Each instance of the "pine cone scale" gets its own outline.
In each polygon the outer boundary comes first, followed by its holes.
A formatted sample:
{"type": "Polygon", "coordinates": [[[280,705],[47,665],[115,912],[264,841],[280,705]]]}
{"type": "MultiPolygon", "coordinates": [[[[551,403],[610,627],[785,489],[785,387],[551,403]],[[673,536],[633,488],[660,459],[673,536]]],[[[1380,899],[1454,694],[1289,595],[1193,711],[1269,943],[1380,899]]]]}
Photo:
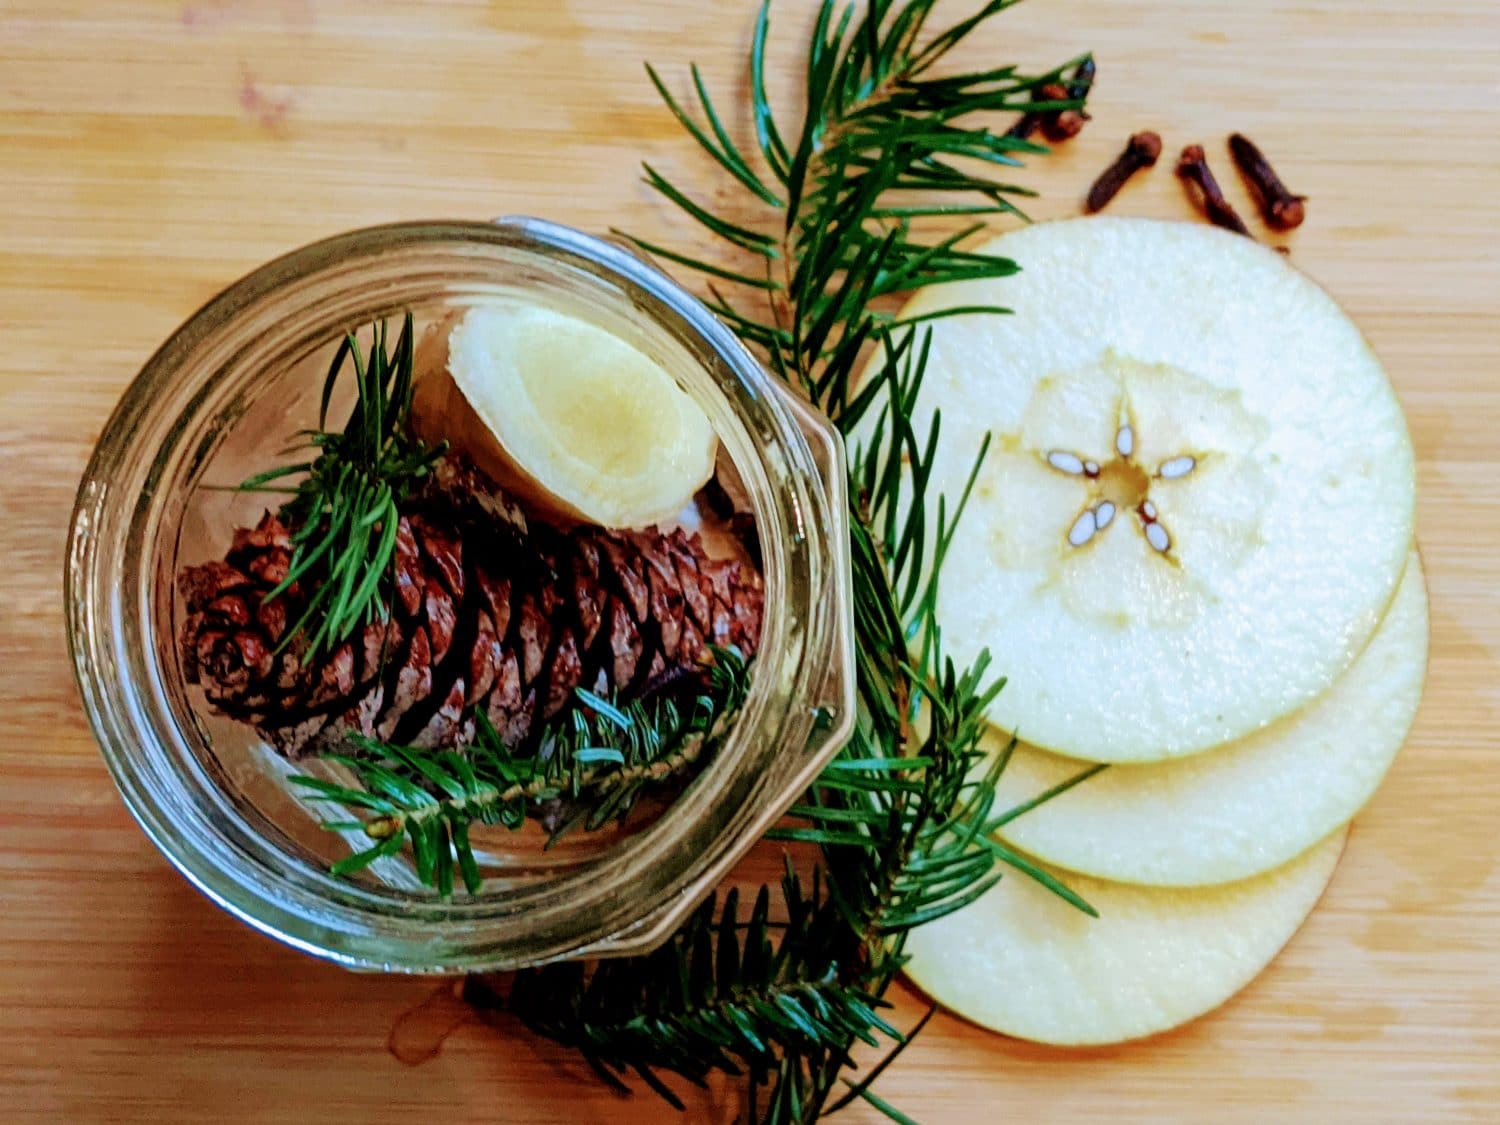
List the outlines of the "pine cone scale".
{"type": "Polygon", "coordinates": [[[614,581],[615,592],[624,599],[627,607],[637,623],[645,620],[649,612],[649,591],[644,574],[637,570],[637,560],[629,556],[621,542],[606,533],[600,537],[601,574],[606,571],[614,581]]]}
{"type": "Polygon", "coordinates": [[[521,661],[521,673],[525,682],[532,683],[540,676],[550,636],[550,630],[533,596],[528,593],[521,598],[516,635],[519,641],[521,661]]]}
{"type": "Polygon", "coordinates": [[[664,546],[676,570],[679,587],[683,593],[685,607],[692,616],[700,634],[707,633],[711,617],[708,601],[699,582],[695,558],[673,539],[668,539],[664,546]]]}
{"type": "Polygon", "coordinates": [[[434,663],[441,663],[451,648],[458,623],[458,613],[453,600],[435,581],[429,578],[425,588],[424,605],[431,649],[431,658],[434,663]]]}
{"type": "Polygon", "coordinates": [[[643,649],[643,644],[637,627],[625,603],[619,599],[612,597],[606,610],[606,618],[609,623],[608,634],[608,654],[612,662],[611,682],[616,685],[628,685],[633,682],[643,649]]]}
{"type": "Polygon", "coordinates": [[[465,587],[462,540],[424,517],[413,517],[410,522],[420,548],[423,561],[429,566],[443,586],[455,599],[462,599],[465,587]]]}
{"type": "Polygon", "coordinates": [[[565,633],[555,648],[547,677],[547,691],[543,707],[543,717],[549,719],[558,714],[573,701],[575,690],[580,684],[585,671],[576,640],[571,633],[565,633]]]}
{"type": "Polygon", "coordinates": [[[472,730],[465,736],[464,730],[465,691],[463,677],[458,677],[452,683],[436,709],[417,731],[405,737],[398,731],[397,740],[415,747],[426,749],[464,744],[472,740],[472,730]]]}
{"type": "Polygon", "coordinates": [[[600,564],[599,551],[589,539],[580,537],[570,557],[571,596],[580,631],[578,641],[580,650],[587,651],[593,647],[599,635],[604,617],[605,593],[600,582],[600,564]]]}
{"type": "Polygon", "coordinates": [[[395,552],[395,595],[398,608],[408,618],[415,617],[420,609],[423,589],[425,582],[422,578],[420,555],[409,519],[403,518],[398,523],[398,529],[395,552]]]}
{"type": "Polygon", "coordinates": [[[518,658],[512,650],[503,654],[494,686],[485,704],[485,715],[506,745],[514,746],[522,743],[529,732],[529,705],[522,687],[518,658]]]}
{"type": "Polygon", "coordinates": [[[390,703],[376,727],[377,737],[387,741],[393,737],[402,718],[431,692],[432,682],[431,650],[426,629],[419,625],[413,630],[402,664],[397,672],[390,703]]]}
{"type": "Polygon", "coordinates": [[[472,706],[487,695],[493,687],[499,672],[502,650],[490,613],[485,608],[477,608],[476,613],[476,629],[469,671],[469,691],[465,700],[466,705],[472,706]]]}
{"type": "Polygon", "coordinates": [[[490,616],[494,632],[497,638],[504,638],[508,635],[512,616],[511,583],[505,577],[490,573],[486,568],[476,567],[476,579],[490,616]]]}

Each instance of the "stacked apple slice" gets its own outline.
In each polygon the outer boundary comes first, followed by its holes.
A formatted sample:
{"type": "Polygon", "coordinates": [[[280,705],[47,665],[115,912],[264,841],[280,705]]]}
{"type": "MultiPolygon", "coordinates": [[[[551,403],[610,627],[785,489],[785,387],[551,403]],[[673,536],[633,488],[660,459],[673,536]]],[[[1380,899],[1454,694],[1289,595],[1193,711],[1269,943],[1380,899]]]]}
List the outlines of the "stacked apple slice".
{"type": "Polygon", "coordinates": [[[1217,1006],[1258,972],[1294,932],[1331,876],[1348,822],[1373,792],[1412,723],[1426,667],[1426,589],[1413,547],[1414,463],[1401,410],[1382,368],[1356,328],[1327,295],[1268,248],[1209,227],[1098,218],[1028,227],[988,247],[1023,266],[1018,278],[944,286],[916,298],[908,317],[960,306],[1006,304],[1014,316],[964,315],[935,320],[922,408],[941,412],[944,437],[933,483],[955,496],[985,433],[993,442],[944,570],[938,611],[949,653],[964,661],[987,649],[1009,681],[990,714],[997,754],[1017,735],[997,808],[1029,801],[1098,762],[1111,766],[997,829],[1008,842],[1054,868],[1100,912],[1093,920],[1018,876],[912,937],[910,975],[939,1001],[996,1030],[1049,1043],[1106,1043],[1162,1031],[1217,1006]]]}

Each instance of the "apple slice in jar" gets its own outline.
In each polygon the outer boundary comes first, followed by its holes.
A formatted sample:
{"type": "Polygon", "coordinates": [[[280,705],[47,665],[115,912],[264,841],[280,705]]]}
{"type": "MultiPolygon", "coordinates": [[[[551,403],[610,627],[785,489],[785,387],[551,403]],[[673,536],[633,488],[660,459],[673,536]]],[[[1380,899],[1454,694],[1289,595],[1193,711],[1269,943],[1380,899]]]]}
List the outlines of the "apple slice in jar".
{"type": "Polygon", "coordinates": [[[487,475],[534,508],[565,522],[580,521],[617,529],[643,527],[675,518],[714,471],[717,440],[706,414],[662,366],[623,339],[588,321],[544,306],[514,301],[477,305],[434,326],[419,350],[412,425],[426,441],[448,440],[487,475]]]}
{"type": "Polygon", "coordinates": [[[1008,683],[989,711],[993,724],[1047,750],[1092,761],[1139,762],[1193,754],[1245,736],[1322,695],[1363,649],[1394,595],[1412,540],[1414,496],[1413,455],[1400,407],[1380,364],[1353,323],[1329,296],[1274,252],[1243,237],[1196,225],[1101,217],[1037,225],[1002,236],[982,249],[1017,261],[1018,276],[925,289],[901,314],[909,319],[972,304],[1009,307],[1014,315],[966,314],[933,320],[917,428],[940,410],[943,428],[930,488],[956,499],[985,436],[993,442],[945,562],[937,610],[949,656],[967,664],[984,648],[1008,683]]]}

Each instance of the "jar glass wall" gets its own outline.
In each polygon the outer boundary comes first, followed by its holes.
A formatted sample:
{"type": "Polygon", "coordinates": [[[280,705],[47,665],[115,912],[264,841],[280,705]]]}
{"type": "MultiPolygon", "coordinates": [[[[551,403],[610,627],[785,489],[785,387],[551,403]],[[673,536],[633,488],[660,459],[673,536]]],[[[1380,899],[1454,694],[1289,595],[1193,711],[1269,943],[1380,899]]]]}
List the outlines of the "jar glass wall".
{"type": "Polygon", "coordinates": [[[186,322],[147,363],[108,423],[79,489],[67,560],[67,606],[74,665],[90,722],[128,807],[163,853],[208,896],[248,923],[303,950],[353,967],[414,972],[451,972],[514,967],[570,956],[623,954],[647,948],[670,932],[807,785],[847,735],[853,719],[852,630],[842,446],[829,425],[769,375],[701,304],[650,265],[611,243],[537,219],[401,224],[352,232],[294,251],[231,286],[186,322]],[[767,591],[763,636],[746,705],[719,752],[662,813],[624,830],[579,834],[544,852],[538,832],[490,833],[483,844],[485,889],[445,900],[422,886],[403,857],[383,861],[360,879],[335,879],[326,868],[349,849],[284,782],[290,770],[248,727],[212,714],[186,682],[174,640],[184,615],[173,581],[181,566],[220,555],[232,527],[255,522],[265,498],[225,488],[274,463],[289,434],[313,423],[328,357],[346,329],[411,309],[420,325],[475,303],[518,298],[555,307],[614,331],[656,360],[702,405],[744,484],[756,519],[767,591]]]}

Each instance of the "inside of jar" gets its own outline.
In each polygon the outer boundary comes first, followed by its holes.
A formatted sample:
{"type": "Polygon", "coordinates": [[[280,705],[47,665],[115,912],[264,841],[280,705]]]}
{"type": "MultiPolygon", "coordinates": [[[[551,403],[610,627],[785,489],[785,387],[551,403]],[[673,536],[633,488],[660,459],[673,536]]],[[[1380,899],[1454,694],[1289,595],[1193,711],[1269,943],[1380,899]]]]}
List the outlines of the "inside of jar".
{"type": "MultiPolygon", "coordinates": [[[[447,289],[414,306],[372,308],[349,345],[334,332],[289,339],[277,350],[239,358],[256,369],[225,372],[239,388],[206,430],[175,536],[164,538],[156,572],[172,582],[170,636],[158,639],[170,678],[184,680],[195,753],[237,812],[286,854],[378,890],[419,897],[501,893],[538,879],[582,870],[654,823],[709,762],[734,712],[703,719],[704,708],[739,706],[714,671],[736,656],[752,676],[767,597],[756,511],[719,425],[725,404],[704,401],[697,357],[637,316],[540,275],[447,289]],[[675,450],[660,413],[670,407],[708,428],[707,463],[677,472],[680,503],[650,523],[608,527],[553,490],[534,449],[485,425],[482,415],[527,392],[550,399],[551,422],[576,409],[582,427],[562,428],[561,446],[608,433],[628,457],[632,421],[620,400],[599,395],[598,375],[613,362],[626,379],[656,371],[671,386],[635,424],[654,448],[637,452],[635,469],[704,455],[701,437],[690,432],[675,450]],[[486,356],[506,370],[480,410],[486,356]],[[364,612],[352,614],[339,603],[363,586],[375,591],[364,612]],[[570,381],[568,349],[554,346],[567,333],[588,380],[570,381]],[[413,407],[402,409],[402,367],[414,377],[413,407]],[[392,489],[392,508],[370,504],[370,488],[392,489]],[[383,414],[379,439],[353,432],[383,414]],[[267,479],[269,470],[312,463],[310,470],[267,479]],[[337,610],[349,625],[317,635],[337,610]],[[389,469],[404,458],[423,467],[403,475],[389,469]]],[[[620,458],[598,460],[608,495],[620,458]]],[[[545,412],[530,411],[531,425],[549,425],[545,412]]]]}

